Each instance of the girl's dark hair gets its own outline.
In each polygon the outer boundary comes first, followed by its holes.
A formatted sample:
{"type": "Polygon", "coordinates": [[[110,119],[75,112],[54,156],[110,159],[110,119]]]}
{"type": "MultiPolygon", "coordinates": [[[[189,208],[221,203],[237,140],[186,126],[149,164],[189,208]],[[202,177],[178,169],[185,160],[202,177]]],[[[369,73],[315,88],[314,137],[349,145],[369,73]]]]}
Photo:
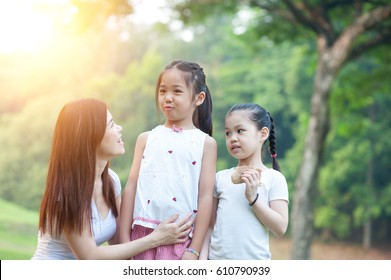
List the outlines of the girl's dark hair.
{"type": "Polygon", "coordinates": [[[177,69],[184,72],[184,77],[186,84],[192,91],[194,96],[201,92],[205,92],[205,100],[201,105],[197,106],[194,112],[193,117],[193,121],[196,127],[203,131],[211,136],[213,132],[212,117],[212,101],[210,92],[208,87],[206,84],[206,77],[201,66],[196,63],[182,60],[176,60],[167,65],[159,76],[156,87],[156,104],[158,108],[158,99],[157,101],[158,92],[162,77],[165,72],[170,69],[177,69]]]}
{"type": "Polygon", "coordinates": [[[248,111],[250,120],[254,122],[259,130],[266,126],[269,130],[269,138],[268,136],[269,144],[269,150],[271,154],[272,158],[272,163],[273,169],[280,171],[280,167],[277,160],[277,155],[276,140],[274,128],[274,124],[273,119],[268,111],[267,111],[262,107],[257,104],[249,103],[243,104],[237,104],[231,107],[227,114],[227,116],[235,111],[248,111]]]}

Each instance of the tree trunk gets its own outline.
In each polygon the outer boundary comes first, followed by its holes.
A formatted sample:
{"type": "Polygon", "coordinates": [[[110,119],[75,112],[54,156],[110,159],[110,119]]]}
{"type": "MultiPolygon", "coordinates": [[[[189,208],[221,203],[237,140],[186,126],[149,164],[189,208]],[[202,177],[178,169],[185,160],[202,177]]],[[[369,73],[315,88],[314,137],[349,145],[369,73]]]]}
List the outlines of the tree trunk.
{"type": "Polygon", "coordinates": [[[329,107],[328,98],[335,72],[335,68],[330,67],[332,53],[330,48],[325,47],[325,40],[319,36],[318,41],[318,50],[319,58],[314,83],[314,91],[311,102],[311,114],[305,140],[304,158],[297,178],[295,184],[295,195],[293,200],[292,215],[292,247],[291,258],[300,260],[305,259],[310,259],[310,250],[313,234],[313,203],[315,196],[316,185],[317,181],[327,134],[329,129],[329,107]]]}
{"type": "MultiPolygon", "coordinates": [[[[365,211],[366,221],[364,222],[363,233],[363,237],[362,244],[365,249],[371,248],[372,244],[372,228],[371,205],[371,200],[366,201],[365,211]]],[[[374,195],[374,164],[373,151],[369,150],[370,155],[369,156],[369,160],[366,171],[366,188],[367,186],[369,196],[374,195]]],[[[376,123],[376,109],[373,105],[369,109],[369,118],[371,122],[376,123]]],[[[370,138],[372,148],[375,144],[374,139],[370,138]]]]}
{"type": "MultiPolygon", "coordinates": [[[[371,207],[371,203],[367,199],[366,203],[364,216],[365,214],[366,220],[364,221],[363,234],[363,238],[362,242],[363,248],[367,249],[371,248],[372,242],[372,228],[371,207]]],[[[367,168],[366,177],[366,187],[368,190],[368,194],[369,196],[373,195],[373,163],[372,156],[370,156],[370,160],[367,168]]],[[[372,150],[368,152],[372,153],[372,150]]]]}

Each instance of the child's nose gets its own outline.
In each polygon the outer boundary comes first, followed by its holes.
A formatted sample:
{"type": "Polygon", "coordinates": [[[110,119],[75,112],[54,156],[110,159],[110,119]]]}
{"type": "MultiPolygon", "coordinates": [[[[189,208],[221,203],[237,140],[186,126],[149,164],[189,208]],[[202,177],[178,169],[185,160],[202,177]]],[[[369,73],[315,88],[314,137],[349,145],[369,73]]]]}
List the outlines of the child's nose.
{"type": "Polygon", "coordinates": [[[172,102],[173,98],[173,95],[171,93],[167,93],[165,99],[166,102],[172,102]]]}
{"type": "Polygon", "coordinates": [[[231,136],[231,142],[233,142],[237,141],[237,136],[234,132],[231,136]]]}

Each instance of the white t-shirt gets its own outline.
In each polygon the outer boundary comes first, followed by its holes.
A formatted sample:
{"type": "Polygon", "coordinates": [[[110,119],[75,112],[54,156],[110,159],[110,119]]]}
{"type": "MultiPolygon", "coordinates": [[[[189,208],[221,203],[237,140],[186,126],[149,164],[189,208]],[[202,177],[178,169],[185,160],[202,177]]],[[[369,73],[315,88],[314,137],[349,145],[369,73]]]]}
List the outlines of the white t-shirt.
{"type": "MultiPolygon", "coordinates": [[[[37,248],[31,260],[71,260],[76,258],[63,235],[61,235],[57,238],[52,236],[48,233],[42,235],[40,231],[38,234],[38,241],[37,248]]],[[[95,241],[98,246],[111,239],[116,231],[116,219],[110,208],[107,218],[103,219],[100,215],[99,212],[93,200],[91,205],[92,211],[92,218],[91,225],[95,241]]],[[[115,192],[116,198],[121,194],[121,184],[118,175],[109,168],[109,173],[114,182],[115,192]]]]}
{"type": "MultiPolygon", "coordinates": [[[[234,172],[234,168],[218,171],[216,177],[214,196],[218,199],[218,204],[216,221],[211,239],[209,254],[209,259],[213,260],[224,259],[242,260],[246,259],[251,260],[262,260],[271,259],[271,254],[269,248],[269,230],[263,226],[256,216],[244,195],[245,189],[245,184],[232,184],[230,175],[234,172]]],[[[262,186],[258,188],[259,197],[258,200],[267,205],[273,200],[284,200],[288,201],[288,188],[286,180],[283,174],[273,169],[268,169],[262,172],[261,177],[262,186]]]]}

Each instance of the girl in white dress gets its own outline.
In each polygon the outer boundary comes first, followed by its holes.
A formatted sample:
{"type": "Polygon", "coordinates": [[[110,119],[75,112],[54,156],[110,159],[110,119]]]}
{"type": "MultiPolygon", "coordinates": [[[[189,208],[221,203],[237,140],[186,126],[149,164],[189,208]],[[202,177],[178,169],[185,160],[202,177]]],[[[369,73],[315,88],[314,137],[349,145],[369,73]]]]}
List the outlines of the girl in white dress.
{"type": "Polygon", "coordinates": [[[120,235],[121,243],[147,236],[164,220],[175,213],[183,217],[190,213],[195,217],[194,228],[187,242],[154,248],[137,255],[133,259],[148,259],[152,260],[161,259],[197,259],[210,221],[213,199],[213,190],[217,152],[216,142],[212,137],[212,123],[211,118],[212,102],[210,93],[205,81],[205,75],[202,68],[196,63],[185,61],[174,61],[165,68],[158,78],[156,90],[156,104],[164,115],[165,122],[151,130],[140,134],[136,143],[133,162],[127,184],[124,192],[121,210],[121,226],[120,235]]]}

